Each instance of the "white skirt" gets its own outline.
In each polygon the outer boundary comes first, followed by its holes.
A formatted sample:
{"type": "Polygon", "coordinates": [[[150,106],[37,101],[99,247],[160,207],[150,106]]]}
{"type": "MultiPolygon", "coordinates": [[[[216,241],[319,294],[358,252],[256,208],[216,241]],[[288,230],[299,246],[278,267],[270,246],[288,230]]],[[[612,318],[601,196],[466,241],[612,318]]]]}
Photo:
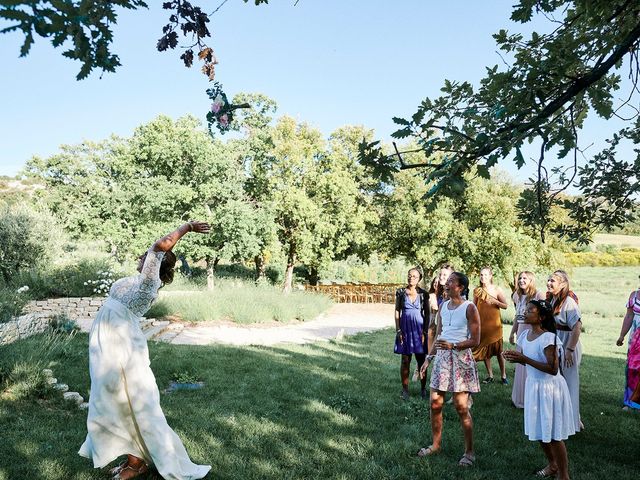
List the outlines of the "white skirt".
{"type": "Polygon", "coordinates": [[[573,416],[573,410],[568,388],[565,379],[560,375],[553,376],[547,375],[542,379],[529,374],[526,379],[524,410],[524,423],[525,433],[530,440],[548,443],[553,440],[557,441],[564,440],[576,432],[573,416]]]}
{"type": "Polygon", "coordinates": [[[129,454],[142,458],[149,464],[154,464],[161,476],[166,480],[193,480],[203,478],[212,467],[197,465],[191,462],[181,440],[168,425],[160,406],[159,392],[151,369],[146,339],[139,326],[139,318],[132,314],[125,306],[113,299],[107,299],[93,323],[90,334],[89,345],[91,387],[87,424],[88,434],[78,454],[93,460],[94,467],[99,468],[103,467],[122,455],[129,454]]]}

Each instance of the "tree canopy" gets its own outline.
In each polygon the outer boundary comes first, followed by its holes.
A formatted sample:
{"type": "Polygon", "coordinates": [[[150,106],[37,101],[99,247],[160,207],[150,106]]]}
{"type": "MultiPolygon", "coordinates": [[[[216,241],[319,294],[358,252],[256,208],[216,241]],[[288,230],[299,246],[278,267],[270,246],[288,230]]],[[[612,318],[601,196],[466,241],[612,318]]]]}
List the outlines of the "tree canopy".
{"type": "Polygon", "coordinates": [[[539,147],[536,176],[531,181],[532,201],[524,202],[521,214],[528,222],[536,225],[543,242],[549,226],[550,207],[561,202],[560,194],[573,184],[582,194],[576,198],[562,200],[572,221],[552,228],[558,233],[583,242],[587,241],[596,228],[620,226],[628,217],[639,189],[640,149],[635,149],[635,158],[620,159],[616,152],[622,140],[639,145],[640,111],[637,98],[640,69],[640,3],[632,0],[522,0],[514,6],[511,20],[524,24],[541,15],[547,19],[548,32],[532,32],[526,39],[524,34],[501,30],[493,36],[503,56],[504,65],[491,65],[477,87],[466,81],[445,80],[441,97],[424,100],[410,118],[393,118],[400,127],[392,136],[413,139],[426,160],[419,163],[406,163],[399,152],[389,155],[379,142],[362,142],[361,151],[364,162],[374,167],[378,175],[386,179],[396,171],[409,168],[422,168],[428,184],[433,184],[426,197],[459,196],[468,185],[469,173],[489,179],[490,168],[503,159],[511,158],[520,169],[524,164],[523,145],[532,143],[539,147]],[[607,148],[581,165],[578,160],[582,150],[579,134],[587,117],[594,114],[608,120],[616,115],[629,125],[612,134],[607,148]],[[560,167],[550,168],[548,156],[558,157],[562,163],[560,167]],[[615,100],[614,92],[621,90],[622,101],[615,100]]]}

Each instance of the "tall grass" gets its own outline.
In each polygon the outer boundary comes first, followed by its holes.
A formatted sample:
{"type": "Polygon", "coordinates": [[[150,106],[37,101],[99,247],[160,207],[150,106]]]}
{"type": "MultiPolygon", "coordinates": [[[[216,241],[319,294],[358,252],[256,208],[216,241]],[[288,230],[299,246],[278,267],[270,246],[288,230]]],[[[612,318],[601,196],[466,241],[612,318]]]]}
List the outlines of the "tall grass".
{"type": "Polygon", "coordinates": [[[253,282],[247,282],[239,280],[221,279],[216,282],[215,290],[209,291],[201,287],[197,290],[181,291],[172,286],[173,290],[161,291],[160,298],[147,313],[146,317],[175,317],[188,322],[213,321],[229,321],[242,324],[271,322],[309,321],[330,307],[332,301],[327,296],[301,291],[295,291],[285,295],[280,288],[269,285],[257,285],[253,282]]]}

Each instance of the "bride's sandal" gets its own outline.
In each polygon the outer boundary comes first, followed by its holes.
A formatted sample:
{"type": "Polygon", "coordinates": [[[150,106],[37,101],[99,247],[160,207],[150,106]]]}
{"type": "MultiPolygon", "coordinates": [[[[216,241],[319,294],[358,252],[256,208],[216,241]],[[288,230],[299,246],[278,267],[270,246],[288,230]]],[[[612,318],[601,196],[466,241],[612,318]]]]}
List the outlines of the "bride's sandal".
{"type": "Polygon", "coordinates": [[[116,475],[112,477],[112,480],[128,480],[139,476],[147,472],[149,469],[147,465],[143,463],[137,468],[130,465],[127,465],[120,470],[116,475]],[[128,471],[134,472],[129,477],[128,471]]]}
{"type": "Polygon", "coordinates": [[[111,468],[108,472],[109,475],[113,476],[117,474],[125,468],[128,464],[128,459],[125,459],[125,460],[115,467],[111,468]]]}

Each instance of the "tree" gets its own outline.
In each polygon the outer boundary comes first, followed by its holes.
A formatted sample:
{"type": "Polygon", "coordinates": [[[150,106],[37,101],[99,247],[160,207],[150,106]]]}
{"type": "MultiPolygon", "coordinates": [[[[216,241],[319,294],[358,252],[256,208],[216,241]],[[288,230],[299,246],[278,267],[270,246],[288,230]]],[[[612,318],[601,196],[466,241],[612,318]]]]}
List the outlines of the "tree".
{"type": "MultiPolygon", "coordinates": [[[[61,218],[66,229],[78,238],[98,238],[109,242],[113,252],[121,257],[136,252],[143,252],[157,237],[159,233],[172,230],[176,224],[204,213],[226,219],[222,222],[213,217],[213,232],[202,245],[209,246],[211,264],[217,258],[237,255],[237,251],[225,246],[225,242],[235,240],[239,222],[245,221],[230,214],[243,199],[241,170],[220,142],[213,140],[194,117],[185,117],[174,121],[168,117],[161,116],[148,124],[138,127],[130,139],[113,139],[97,144],[88,143],[72,147],[63,147],[63,152],[46,159],[35,158],[29,161],[26,168],[27,173],[43,182],[47,188],[38,192],[56,215],[61,218]]],[[[189,242],[179,245],[188,254],[189,242]]]]}
{"type": "Polygon", "coordinates": [[[532,32],[529,38],[502,30],[493,36],[504,55],[505,67],[491,66],[477,89],[468,82],[445,81],[441,96],[435,99],[425,98],[411,119],[393,118],[401,128],[392,135],[396,138],[413,137],[427,160],[417,164],[407,164],[400,153],[387,156],[379,142],[362,142],[361,151],[364,162],[374,167],[378,174],[386,178],[399,169],[424,168],[428,183],[435,182],[428,195],[432,198],[443,196],[456,197],[468,186],[469,172],[489,179],[490,168],[502,159],[512,158],[519,168],[526,162],[521,149],[525,143],[536,142],[540,150],[537,162],[537,174],[530,184],[537,201],[526,208],[538,208],[538,231],[544,243],[550,206],[560,203],[559,195],[574,182],[581,192],[580,196],[562,202],[568,210],[572,223],[557,227],[556,232],[582,242],[586,242],[597,227],[618,227],[628,218],[634,196],[640,189],[640,150],[635,150],[636,158],[621,159],[615,154],[620,141],[640,144],[640,120],[636,94],[640,69],[640,3],[632,0],[521,0],[514,8],[511,19],[524,24],[531,21],[535,15],[547,17],[550,33],[532,32]],[[629,126],[613,134],[608,148],[579,167],[577,158],[581,152],[579,133],[587,116],[593,113],[606,119],[616,116],[627,121],[629,126]],[[561,161],[563,166],[548,170],[546,157],[552,152],[561,161]],[[620,102],[614,102],[613,91],[626,89],[620,102]],[[628,81],[623,83],[621,75],[628,68],[628,81]],[[624,119],[624,107],[632,112],[624,119]]]}
{"type": "Polygon", "coordinates": [[[377,239],[382,250],[392,257],[400,255],[422,266],[425,272],[431,272],[444,262],[451,262],[458,270],[476,275],[483,266],[491,266],[497,276],[504,278],[511,284],[517,271],[547,264],[548,249],[523,231],[517,217],[516,205],[518,190],[506,179],[487,180],[479,178],[469,179],[466,191],[456,199],[442,198],[435,207],[429,209],[422,199],[429,189],[422,177],[412,172],[404,171],[395,174],[391,192],[378,200],[383,203],[379,232],[377,239]]]}
{"type": "MultiPolygon", "coordinates": [[[[1,0],[0,5],[0,19],[4,19],[11,24],[0,30],[1,34],[20,30],[25,37],[20,52],[21,57],[27,56],[34,42],[34,35],[50,39],[53,47],[70,46],[61,54],[67,57],[82,62],[82,66],[77,76],[78,80],[86,78],[95,67],[105,72],[114,72],[120,64],[119,57],[110,50],[113,35],[110,26],[117,23],[117,12],[118,8],[133,10],[148,7],[145,0],[111,0],[105,1],[83,0],[78,1],[66,0],[1,0]]],[[[211,36],[208,25],[210,18],[225,2],[208,15],[201,8],[183,0],[163,1],[163,9],[171,11],[168,22],[162,29],[162,35],[155,46],[159,52],[177,48],[181,35],[187,43],[180,58],[186,67],[191,67],[194,59],[194,48],[197,48],[197,56],[203,63],[202,72],[213,80],[215,74],[214,67],[217,61],[212,48],[206,44],[206,38],[211,36]]],[[[268,3],[268,0],[254,0],[255,4],[268,3]]]]}
{"type": "Polygon", "coordinates": [[[369,253],[369,231],[377,226],[379,219],[378,214],[373,207],[370,179],[366,174],[364,167],[358,163],[358,143],[363,138],[372,138],[373,132],[362,127],[346,126],[340,128],[331,134],[324,154],[320,156],[316,167],[319,171],[316,182],[310,188],[309,195],[321,206],[323,218],[329,220],[316,223],[313,233],[314,240],[311,245],[311,252],[305,262],[309,268],[309,281],[314,286],[319,280],[318,271],[336,259],[343,259],[352,254],[359,254],[364,257],[369,253]]]}

